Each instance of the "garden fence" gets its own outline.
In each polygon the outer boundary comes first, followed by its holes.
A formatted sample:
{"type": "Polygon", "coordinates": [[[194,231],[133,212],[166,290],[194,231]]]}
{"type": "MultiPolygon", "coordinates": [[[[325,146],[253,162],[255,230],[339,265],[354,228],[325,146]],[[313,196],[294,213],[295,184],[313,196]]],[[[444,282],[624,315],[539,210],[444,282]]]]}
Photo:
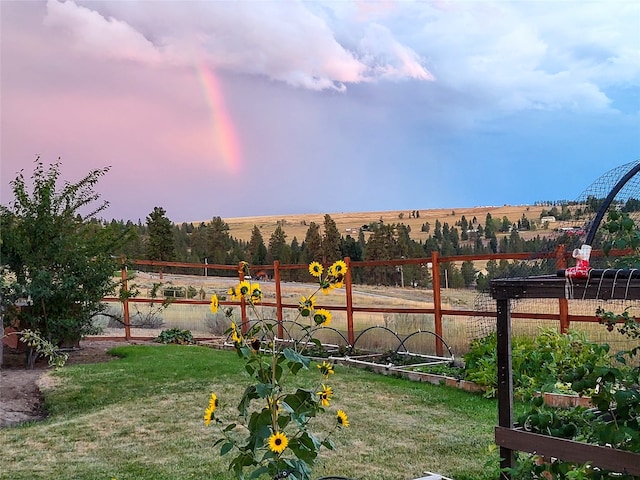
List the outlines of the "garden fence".
{"type": "MultiPolygon", "coordinates": [[[[572,253],[561,245],[554,252],[538,253],[511,253],[441,256],[435,251],[430,257],[367,261],[352,261],[348,258],[343,259],[348,267],[343,289],[336,291],[345,298],[339,302],[316,307],[329,309],[333,312],[344,312],[346,338],[352,346],[356,336],[357,330],[354,324],[354,315],[369,314],[381,316],[396,315],[403,319],[413,315],[427,315],[432,318],[436,354],[441,356],[443,352],[443,319],[454,317],[465,317],[463,321],[477,317],[489,318],[495,326],[495,305],[490,310],[476,309],[467,305],[452,305],[449,299],[443,300],[449,291],[446,265],[466,262],[511,261],[548,261],[556,269],[565,269],[572,253]],[[412,302],[404,302],[399,306],[389,303],[384,295],[377,296],[372,304],[363,304],[355,299],[354,286],[358,289],[361,284],[354,282],[354,275],[366,279],[366,273],[374,275],[382,269],[397,273],[399,287],[410,294],[419,291],[428,293],[432,299],[427,305],[411,305],[412,302]],[[430,286],[417,288],[413,278],[430,278],[430,286]],[[411,286],[405,286],[405,271],[412,271],[411,286]]],[[[154,336],[132,331],[131,306],[146,305],[150,308],[168,302],[172,305],[204,306],[209,304],[210,295],[203,287],[198,291],[193,287],[189,287],[190,293],[183,287],[174,289],[167,288],[152,295],[135,295],[130,287],[131,269],[142,272],[160,283],[178,272],[191,278],[201,277],[205,279],[222,278],[234,283],[246,279],[243,264],[231,265],[200,264],[143,260],[129,260],[122,258],[121,289],[119,297],[104,297],[104,302],[121,306],[121,321],[124,328],[120,330],[113,330],[100,338],[127,340],[150,339],[154,336]]],[[[291,280],[310,278],[307,271],[308,265],[281,264],[278,260],[269,265],[252,266],[251,273],[254,279],[261,280],[261,285],[268,285],[274,292],[261,303],[261,308],[272,308],[282,336],[282,324],[287,318],[286,312],[292,310],[297,312],[298,297],[293,304],[284,293],[285,287],[291,287],[291,280]]],[[[594,310],[587,313],[571,313],[567,298],[553,299],[558,305],[553,310],[544,312],[522,309],[511,313],[512,318],[531,319],[558,325],[560,332],[566,332],[574,322],[598,322],[594,310]]],[[[232,302],[219,294],[221,307],[234,306],[239,307],[243,325],[247,324],[248,310],[244,300],[232,302]]],[[[603,257],[602,251],[593,251],[592,258],[603,257]]],[[[612,255],[621,255],[626,252],[614,251],[612,255]]],[[[320,296],[317,303],[321,303],[324,298],[320,296]]],[[[197,337],[206,338],[201,332],[197,337]]]]}

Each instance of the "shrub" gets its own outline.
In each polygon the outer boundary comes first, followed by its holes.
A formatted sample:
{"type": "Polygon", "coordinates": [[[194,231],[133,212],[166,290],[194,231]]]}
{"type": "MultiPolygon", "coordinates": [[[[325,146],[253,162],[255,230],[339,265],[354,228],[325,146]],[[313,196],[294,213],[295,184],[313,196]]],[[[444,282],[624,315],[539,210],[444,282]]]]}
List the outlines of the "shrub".
{"type": "Polygon", "coordinates": [[[185,330],[177,328],[163,330],[154,340],[156,342],[166,344],[194,344],[195,342],[191,333],[190,330],[185,330]]]}
{"type": "MultiPolygon", "coordinates": [[[[608,366],[610,362],[608,345],[599,345],[589,341],[584,333],[570,330],[566,334],[562,334],[553,329],[541,329],[539,336],[534,339],[526,337],[513,337],[512,342],[512,362],[514,394],[521,398],[528,398],[540,391],[571,391],[567,378],[569,373],[580,367],[594,368],[608,366]]],[[[465,378],[485,387],[485,397],[495,397],[497,386],[497,351],[496,333],[472,342],[470,351],[465,355],[465,378]]]]}

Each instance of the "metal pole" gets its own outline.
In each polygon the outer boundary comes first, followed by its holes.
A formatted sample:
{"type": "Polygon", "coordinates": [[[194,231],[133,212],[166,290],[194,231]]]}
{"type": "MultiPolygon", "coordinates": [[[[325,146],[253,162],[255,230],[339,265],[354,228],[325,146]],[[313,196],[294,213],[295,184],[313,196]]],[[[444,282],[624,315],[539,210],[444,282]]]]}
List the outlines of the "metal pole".
{"type": "MultiPolygon", "coordinates": [[[[513,390],[512,367],[511,344],[511,330],[510,303],[509,299],[499,299],[496,301],[497,315],[497,352],[498,386],[498,400],[499,426],[511,429],[513,426],[513,390]]],[[[512,468],[515,464],[515,458],[513,450],[505,447],[500,447],[500,464],[501,470],[508,468],[512,468]]],[[[508,480],[511,479],[511,475],[503,471],[500,478],[508,480]]]]}
{"type": "Polygon", "coordinates": [[[434,251],[432,254],[432,279],[433,289],[434,311],[434,329],[437,337],[435,343],[437,356],[443,356],[443,345],[441,340],[442,336],[442,319],[441,306],[440,271],[438,256],[438,252],[434,251]]]}
{"type": "Polygon", "coordinates": [[[354,326],[353,317],[353,303],[352,280],[352,273],[350,261],[350,257],[345,257],[344,259],[347,269],[344,281],[345,286],[346,302],[347,328],[348,332],[348,340],[351,347],[355,342],[354,326]]]}
{"type": "Polygon", "coordinates": [[[281,283],[280,268],[279,270],[280,263],[278,260],[274,260],[274,280],[275,284],[276,304],[276,312],[278,324],[278,337],[282,339],[284,338],[283,319],[282,295],[281,290],[281,283]]]}
{"type": "Polygon", "coordinates": [[[127,268],[124,255],[122,258],[121,276],[122,280],[123,306],[123,316],[125,331],[125,340],[129,341],[131,338],[130,323],[129,300],[127,280],[127,268]]]}

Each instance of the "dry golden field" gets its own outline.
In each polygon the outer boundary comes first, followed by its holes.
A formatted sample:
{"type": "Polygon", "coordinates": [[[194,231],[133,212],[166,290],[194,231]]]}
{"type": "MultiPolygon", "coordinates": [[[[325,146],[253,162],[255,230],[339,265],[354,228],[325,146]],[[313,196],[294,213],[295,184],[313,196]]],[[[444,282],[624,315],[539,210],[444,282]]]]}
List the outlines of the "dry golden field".
{"type": "MultiPolygon", "coordinates": [[[[464,215],[469,222],[475,217],[484,226],[487,213],[491,213],[493,219],[502,219],[504,215],[512,222],[517,222],[524,213],[530,221],[539,221],[541,211],[550,207],[520,205],[518,206],[504,205],[502,206],[490,206],[438,209],[418,209],[419,217],[415,218],[411,216],[412,210],[402,210],[367,212],[341,212],[337,213],[327,212],[336,223],[340,233],[344,236],[349,234],[353,237],[357,237],[359,227],[381,219],[386,223],[402,223],[411,227],[411,238],[417,241],[426,240],[430,234],[421,231],[421,226],[426,222],[430,222],[432,234],[436,219],[452,226],[464,215]],[[352,233],[347,229],[353,229],[352,233]]],[[[248,241],[255,224],[259,228],[266,243],[279,222],[286,233],[289,242],[295,237],[300,241],[304,240],[309,224],[314,222],[322,227],[325,213],[321,214],[301,214],[243,217],[224,218],[230,229],[230,235],[235,238],[248,241]]],[[[531,234],[544,234],[545,230],[537,230],[531,234]]],[[[193,222],[195,224],[211,221],[207,219],[193,222]]]]}

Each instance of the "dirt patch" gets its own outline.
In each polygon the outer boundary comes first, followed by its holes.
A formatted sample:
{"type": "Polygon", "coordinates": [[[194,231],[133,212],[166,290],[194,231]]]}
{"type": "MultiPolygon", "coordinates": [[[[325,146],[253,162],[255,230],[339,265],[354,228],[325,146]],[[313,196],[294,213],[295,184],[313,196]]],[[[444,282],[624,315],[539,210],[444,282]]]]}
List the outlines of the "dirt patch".
{"type": "MultiPolygon", "coordinates": [[[[0,371],[0,427],[8,426],[44,418],[47,414],[42,408],[42,395],[41,390],[55,386],[56,377],[50,375],[51,370],[45,360],[39,360],[33,370],[24,369],[25,359],[25,354],[5,347],[2,369],[0,371]]],[[[115,358],[106,352],[115,346],[128,344],[124,342],[106,341],[88,341],[81,343],[79,348],[68,351],[69,357],[67,364],[78,364],[110,361],[115,358]]]]}

